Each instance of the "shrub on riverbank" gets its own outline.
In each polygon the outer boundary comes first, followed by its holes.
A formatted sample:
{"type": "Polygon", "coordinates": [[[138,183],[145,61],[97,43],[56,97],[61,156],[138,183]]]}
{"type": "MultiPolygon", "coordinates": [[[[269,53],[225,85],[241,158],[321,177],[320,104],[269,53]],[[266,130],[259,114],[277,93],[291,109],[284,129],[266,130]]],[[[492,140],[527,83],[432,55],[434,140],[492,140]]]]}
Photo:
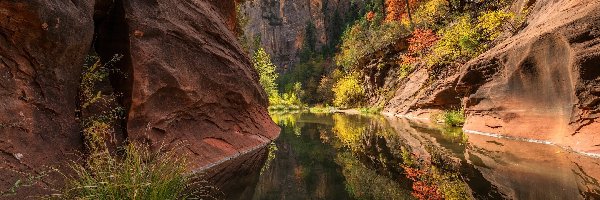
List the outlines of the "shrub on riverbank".
{"type": "Polygon", "coordinates": [[[443,118],[444,123],[449,126],[457,127],[461,126],[465,123],[465,119],[464,112],[461,110],[448,110],[450,111],[445,111],[442,116],[443,118]]]}
{"type": "Polygon", "coordinates": [[[333,88],[334,96],[334,104],[339,107],[355,106],[361,103],[365,95],[365,91],[359,79],[359,73],[352,73],[348,74],[336,82],[333,88]]]}

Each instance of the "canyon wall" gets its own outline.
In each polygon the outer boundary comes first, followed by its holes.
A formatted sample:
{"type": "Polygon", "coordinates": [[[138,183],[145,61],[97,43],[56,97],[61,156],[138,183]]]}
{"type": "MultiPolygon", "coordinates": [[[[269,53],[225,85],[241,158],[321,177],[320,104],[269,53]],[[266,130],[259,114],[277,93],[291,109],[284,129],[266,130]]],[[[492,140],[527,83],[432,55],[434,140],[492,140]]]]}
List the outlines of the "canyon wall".
{"type": "MultiPolygon", "coordinates": [[[[150,2],[143,0],[131,0],[123,2],[127,23],[131,34],[129,38],[131,66],[130,86],[129,101],[129,110],[127,122],[128,138],[158,145],[166,141],[187,141],[187,153],[195,160],[193,169],[210,164],[237,153],[269,142],[278,135],[278,128],[271,120],[266,110],[268,98],[258,83],[258,77],[247,57],[238,44],[235,36],[228,28],[220,12],[207,2],[187,1],[172,1],[150,2]]],[[[234,9],[233,5],[225,10],[234,9]]]]}
{"type": "Polygon", "coordinates": [[[515,12],[528,7],[529,13],[523,29],[476,58],[463,65],[449,66],[439,71],[432,77],[427,69],[418,69],[406,78],[399,80],[391,99],[385,106],[385,113],[420,118],[426,118],[436,110],[464,108],[467,118],[464,129],[473,133],[490,133],[519,138],[542,140],[582,152],[598,154],[600,142],[597,131],[600,126],[598,118],[600,96],[598,89],[600,77],[600,2],[591,0],[577,1],[514,1],[511,8],[515,12]]]}
{"type": "MultiPolygon", "coordinates": [[[[318,52],[325,46],[337,39],[345,27],[343,22],[345,18],[352,17],[348,15],[357,8],[351,9],[351,1],[343,0],[247,0],[242,5],[242,14],[248,17],[247,24],[242,29],[251,45],[258,38],[260,38],[260,44],[271,56],[274,64],[279,67],[277,71],[287,71],[300,61],[299,55],[305,42],[306,30],[310,22],[314,25],[314,32],[316,39],[315,47],[318,52]]],[[[354,1],[357,3],[363,2],[361,1],[354,1]]]]}
{"type": "MultiPolygon", "coordinates": [[[[154,147],[180,147],[181,155],[187,155],[192,163],[190,170],[198,170],[266,144],[278,136],[279,129],[271,120],[266,109],[267,97],[258,82],[258,77],[231,30],[235,30],[235,1],[155,1],[137,0],[107,1],[103,0],[75,1],[62,0],[56,1],[37,0],[25,2],[8,0],[0,2],[0,92],[0,178],[0,192],[8,191],[18,180],[22,181],[42,173],[50,167],[63,168],[68,162],[78,160],[85,148],[77,116],[79,83],[85,56],[95,52],[105,61],[116,53],[125,56],[115,66],[127,75],[118,77],[110,77],[113,90],[120,94],[120,104],[127,109],[122,134],[127,141],[147,143],[154,147]]],[[[49,193],[48,187],[54,187],[61,182],[59,175],[52,175],[37,182],[31,187],[17,188],[17,194],[11,197],[19,198],[24,196],[49,193]]]]}
{"type": "MultiPolygon", "coordinates": [[[[53,2],[37,1],[0,1],[0,8],[0,178],[0,191],[7,191],[18,179],[25,180],[31,174],[43,173],[50,166],[59,165],[70,159],[76,159],[74,154],[83,148],[82,138],[76,118],[79,81],[85,56],[89,50],[94,32],[93,15],[93,0],[77,1],[57,1],[53,2]]],[[[34,184],[36,187],[28,189],[31,194],[41,192],[43,187],[54,182],[55,176],[43,183],[34,184]]]]}
{"type": "Polygon", "coordinates": [[[463,102],[468,117],[464,129],[469,130],[550,141],[580,151],[591,153],[600,153],[600,138],[597,137],[600,124],[597,120],[598,116],[600,96],[598,88],[600,79],[600,2],[592,0],[582,1],[538,1],[531,7],[527,25],[523,30],[467,64],[461,70],[460,77],[456,88],[458,92],[465,95],[463,102]]]}

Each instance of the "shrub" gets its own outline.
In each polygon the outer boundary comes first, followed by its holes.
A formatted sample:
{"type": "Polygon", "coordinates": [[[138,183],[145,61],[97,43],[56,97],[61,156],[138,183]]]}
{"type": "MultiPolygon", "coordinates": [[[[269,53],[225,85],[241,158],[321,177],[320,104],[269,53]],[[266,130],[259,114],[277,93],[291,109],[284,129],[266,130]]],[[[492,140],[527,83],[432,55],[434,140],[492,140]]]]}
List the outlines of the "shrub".
{"type": "Polygon", "coordinates": [[[360,22],[346,29],[342,36],[342,43],[339,51],[335,58],[336,63],[338,66],[342,66],[348,71],[352,71],[353,69],[358,67],[360,59],[386,47],[396,42],[401,38],[409,33],[408,29],[399,22],[389,22],[378,25],[376,23],[360,22]]]}
{"type": "Polygon", "coordinates": [[[257,72],[259,76],[259,82],[269,96],[271,98],[278,93],[277,90],[277,85],[274,81],[279,77],[275,71],[276,67],[271,61],[269,54],[263,48],[259,48],[253,55],[253,65],[257,72]]]}
{"type": "Polygon", "coordinates": [[[131,144],[125,147],[124,157],[120,158],[115,158],[107,153],[100,153],[92,155],[85,164],[71,163],[71,169],[75,172],[74,176],[65,175],[67,179],[66,187],[61,190],[59,194],[55,194],[51,197],[59,199],[118,199],[143,200],[184,199],[197,198],[207,194],[206,187],[201,185],[201,182],[193,182],[198,177],[186,176],[188,162],[173,151],[151,153],[152,151],[147,147],[142,147],[131,144]]]}
{"type": "Polygon", "coordinates": [[[443,64],[449,64],[460,59],[469,59],[478,55],[483,50],[480,46],[480,41],[482,37],[477,28],[472,22],[471,16],[466,15],[461,17],[453,24],[443,29],[437,34],[441,36],[440,39],[433,48],[433,54],[428,59],[427,63],[430,67],[434,65],[443,64]]]}
{"type": "Polygon", "coordinates": [[[324,61],[321,57],[317,56],[310,59],[306,61],[301,62],[297,64],[290,70],[280,76],[277,80],[279,87],[279,91],[283,91],[286,92],[294,90],[299,91],[293,87],[297,87],[296,84],[301,84],[302,88],[303,94],[298,93],[297,95],[303,102],[314,103],[318,102],[321,99],[317,96],[313,95],[304,95],[307,94],[316,94],[319,86],[319,81],[324,74],[326,70],[329,66],[329,63],[324,61]]]}
{"type": "Polygon", "coordinates": [[[363,89],[359,80],[359,73],[350,73],[345,76],[336,82],[333,89],[334,95],[335,96],[334,101],[334,105],[341,107],[353,106],[357,105],[364,97],[365,93],[364,87],[363,89]]]}
{"type": "Polygon", "coordinates": [[[423,4],[415,11],[414,16],[415,23],[422,26],[430,28],[437,29],[439,25],[443,24],[445,21],[444,19],[450,15],[450,5],[448,0],[430,0],[423,4]]]}
{"type": "Polygon", "coordinates": [[[399,74],[398,74],[400,78],[404,78],[408,76],[408,75],[414,71],[414,68],[412,64],[408,63],[401,63],[400,66],[399,74]]]}
{"type": "MultiPolygon", "coordinates": [[[[385,20],[389,22],[390,21],[399,21],[405,18],[407,18],[407,10],[406,1],[404,0],[385,0],[386,10],[386,16],[385,20]]],[[[417,7],[419,0],[409,0],[409,6],[412,12],[413,9],[417,7]]]]}
{"type": "Polygon", "coordinates": [[[465,123],[465,119],[464,112],[461,110],[450,110],[445,112],[444,111],[443,117],[444,123],[447,125],[456,127],[461,126],[465,123]]]}
{"type": "Polygon", "coordinates": [[[438,40],[437,35],[430,29],[415,29],[411,38],[408,39],[409,46],[408,48],[408,52],[400,56],[400,68],[399,72],[400,78],[404,78],[409,74],[415,69],[414,65],[421,60],[424,55],[428,54],[431,48],[438,40]]]}
{"type": "Polygon", "coordinates": [[[493,41],[502,33],[503,29],[502,29],[505,24],[511,20],[515,18],[514,13],[506,12],[499,10],[495,11],[489,11],[484,13],[478,17],[478,21],[477,28],[481,30],[484,35],[485,35],[487,40],[493,41]]]}
{"type": "Polygon", "coordinates": [[[408,39],[409,46],[408,49],[409,53],[414,55],[417,56],[421,56],[438,41],[438,38],[436,34],[430,29],[415,29],[411,38],[408,39]]]}
{"type": "Polygon", "coordinates": [[[304,93],[302,86],[298,81],[293,86],[291,90],[287,91],[286,93],[280,94],[276,92],[271,96],[270,101],[270,105],[268,109],[271,111],[284,111],[301,110],[305,108],[306,106],[299,97],[305,94],[304,93]]]}

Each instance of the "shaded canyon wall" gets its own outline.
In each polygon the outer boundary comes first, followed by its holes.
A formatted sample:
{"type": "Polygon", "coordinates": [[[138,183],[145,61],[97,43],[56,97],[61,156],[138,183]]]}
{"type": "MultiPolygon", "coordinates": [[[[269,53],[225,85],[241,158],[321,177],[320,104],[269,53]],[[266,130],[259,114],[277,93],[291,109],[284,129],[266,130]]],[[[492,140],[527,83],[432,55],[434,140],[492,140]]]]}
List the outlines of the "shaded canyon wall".
{"type": "MultiPolygon", "coordinates": [[[[277,137],[279,130],[269,117],[266,108],[268,103],[266,95],[258,83],[258,77],[231,30],[235,30],[235,5],[233,1],[156,1],[134,0],[110,1],[47,1],[37,0],[24,2],[8,0],[0,2],[0,106],[0,190],[7,191],[17,180],[27,178],[26,174],[40,173],[47,167],[59,167],[76,158],[83,150],[83,140],[77,116],[79,82],[85,57],[94,49],[105,60],[114,54],[121,54],[125,57],[115,65],[128,75],[124,77],[110,77],[114,90],[123,94],[120,102],[127,110],[123,133],[128,140],[148,143],[153,146],[185,144],[182,154],[188,156],[193,163],[192,170],[265,144],[277,137]]],[[[43,188],[60,181],[56,176],[20,191],[15,197],[44,193],[43,188]]]]}
{"type": "MultiPolygon", "coordinates": [[[[317,52],[338,38],[344,27],[343,23],[344,19],[350,17],[351,9],[351,1],[345,0],[247,0],[242,5],[241,13],[248,17],[248,22],[242,29],[251,44],[256,38],[260,38],[260,44],[272,57],[273,63],[279,67],[277,71],[286,71],[294,67],[300,60],[299,56],[306,38],[306,29],[309,23],[313,23],[315,30],[316,44],[315,44],[317,52]]],[[[362,1],[355,1],[359,6],[362,1]]]]}

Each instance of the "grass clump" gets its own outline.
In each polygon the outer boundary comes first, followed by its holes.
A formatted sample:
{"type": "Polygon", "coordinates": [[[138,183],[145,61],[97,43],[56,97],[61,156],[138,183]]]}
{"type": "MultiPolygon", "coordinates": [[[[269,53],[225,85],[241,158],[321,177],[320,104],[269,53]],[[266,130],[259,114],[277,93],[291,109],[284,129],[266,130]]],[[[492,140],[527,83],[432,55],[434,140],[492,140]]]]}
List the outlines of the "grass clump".
{"type": "Polygon", "coordinates": [[[58,199],[98,199],[103,200],[122,199],[139,200],[186,199],[200,199],[205,192],[202,188],[201,182],[193,182],[197,177],[186,175],[187,167],[188,163],[186,159],[177,155],[175,151],[155,152],[151,151],[148,147],[129,144],[124,149],[124,154],[121,156],[114,157],[107,153],[98,153],[90,156],[84,164],[74,162],[70,165],[75,175],[65,175],[67,179],[67,185],[57,194],[52,196],[58,199]]]}
{"type": "Polygon", "coordinates": [[[166,151],[161,148],[157,151],[153,151],[149,146],[131,143],[110,148],[109,144],[117,145],[115,137],[117,126],[123,118],[124,110],[116,101],[116,93],[102,93],[102,87],[113,72],[117,72],[113,66],[122,56],[117,56],[105,64],[101,63],[100,59],[92,56],[88,58],[88,63],[95,63],[90,65],[86,64],[82,76],[80,97],[81,107],[79,113],[82,117],[81,121],[82,131],[86,148],[85,159],[81,161],[75,161],[70,164],[67,172],[57,171],[65,177],[65,186],[56,190],[55,194],[51,195],[48,199],[75,199],[122,200],[200,199],[202,195],[207,194],[200,182],[200,178],[194,175],[187,175],[188,163],[184,155],[180,155],[173,151],[166,151]]]}
{"type": "Polygon", "coordinates": [[[443,121],[446,125],[455,127],[459,127],[464,125],[465,121],[464,111],[460,110],[448,110],[450,111],[445,111],[442,116],[443,117],[443,121]]]}
{"type": "Polygon", "coordinates": [[[359,108],[358,111],[362,114],[380,114],[383,109],[379,107],[362,107],[364,108],[359,108]]]}

